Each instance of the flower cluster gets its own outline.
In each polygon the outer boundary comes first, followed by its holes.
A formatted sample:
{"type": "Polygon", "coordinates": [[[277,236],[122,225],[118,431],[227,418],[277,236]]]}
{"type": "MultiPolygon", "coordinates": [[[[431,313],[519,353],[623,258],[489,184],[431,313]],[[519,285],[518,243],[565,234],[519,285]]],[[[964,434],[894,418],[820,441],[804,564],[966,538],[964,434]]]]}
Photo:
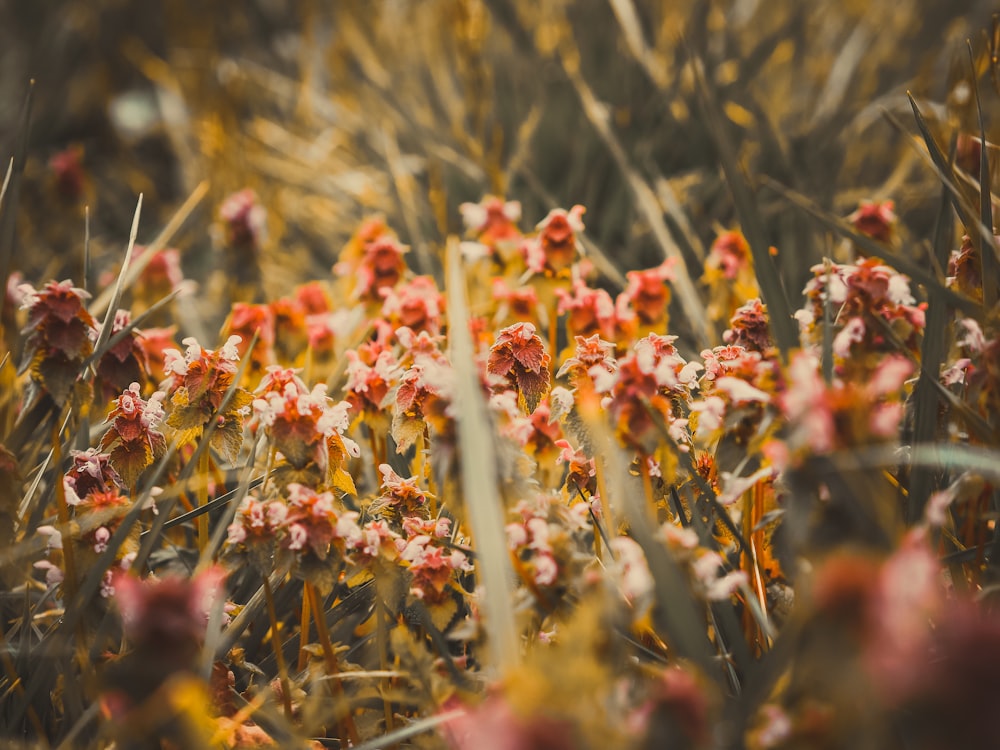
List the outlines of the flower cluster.
{"type": "Polygon", "coordinates": [[[71,280],[60,282],[50,282],[38,291],[26,283],[17,288],[22,297],[21,307],[28,311],[27,323],[23,332],[27,337],[24,343],[24,353],[19,372],[30,371],[31,381],[36,388],[48,394],[58,403],[64,402],[69,396],[86,360],[93,353],[94,330],[97,324],[84,305],[90,294],[74,286],[71,280]]]}
{"type": "Polygon", "coordinates": [[[709,318],[714,321],[726,321],[734,314],[735,310],[748,300],[759,296],[758,289],[750,246],[741,232],[735,230],[721,233],[713,242],[706,260],[703,280],[709,288],[709,300],[708,310],[709,318]]]}
{"type": "Polygon", "coordinates": [[[910,289],[909,279],[875,258],[864,258],[855,265],[826,264],[812,267],[814,277],[805,288],[807,305],[796,313],[806,342],[813,347],[820,347],[825,309],[827,305],[834,330],[833,351],[840,372],[851,377],[855,375],[862,379],[876,367],[882,356],[896,350],[900,345],[908,352],[919,354],[919,340],[925,324],[924,307],[916,304],[910,289]]]}
{"type": "Polygon", "coordinates": [[[506,386],[516,391],[521,404],[528,413],[533,412],[550,387],[550,373],[549,369],[551,357],[531,323],[518,323],[501,330],[490,351],[487,369],[490,374],[502,378],[506,386]]]}
{"type": "Polygon", "coordinates": [[[472,570],[472,564],[464,552],[448,544],[451,533],[451,520],[445,517],[425,520],[412,516],[403,518],[404,537],[395,541],[400,559],[405,562],[412,577],[410,588],[411,595],[430,605],[440,605],[454,591],[458,591],[458,579],[462,574],[472,570]]]}
{"type": "Polygon", "coordinates": [[[243,439],[244,416],[253,399],[250,393],[234,384],[237,369],[239,336],[230,336],[225,345],[217,351],[204,349],[193,337],[185,338],[182,343],[187,347],[183,355],[176,349],[166,349],[164,366],[167,376],[162,386],[166,392],[170,408],[166,423],[174,431],[179,447],[194,442],[200,437],[211,420],[216,420],[210,444],[230,461],[236,461],[243,439]],[[224,411],[219,411],[226,394],[231,388],[235,388],[224,411]]]}
{"type": "MultiPolygon", "coordinates": [[[[63,492],[73,523],[69,537],[49,524],[39,527],[38,532],[48,538],[49,559],[37,562],[35,567],[46,571],[46,580],[51,586],[62,582],[65,575],[63,548],[67,541],[73,546],[73,557],[79,569],[85,570],[92,566],[98,555],[104,552],[132,502],[128,496],[121,494],[122,480],[113,467],[110,456],[92,448],[85,451],[73,451],[72,465],[63,478],[63,492]]],[[[138,530],[134,530],[123,544],[116,549],[113,568],[104,571],[101,593],[105,598],[114,593],[113,580],[115,570],[128,570],[138,550],[138,530]]]]}
{"type": "Polygon", "coordinates": [[[134,382],[116,400],[106,418],[110,425],[100,443],[100,450],[107,453],[110,463],[121,477],[126,487],[134,487],[141,473],[161,457],[167,448],[163,434],[155,429],[165,413],[162,404],[165,394],[161,391],[155,392],[148,401],[142,398],[139,384],[134,382]]]}
{"type": "Polygon", "coordinates": [[[354,441],[344,435],[349,423],[348,412],[351,405],[346,400],[336,403],[327,395],[325,384],[318,384],[310,391],[294,370],[271,366],[262,381],[252,405],[257,421],[265,431],[273,448],[279,452],[283,463],[274,468],[276,482],[281,486],[300,481],[320,485],[328,484],[351,494],[356,492],[353,481],[344,464],[348,458],[360,455],[360,449],[354,441]]]}
{"type": "MultiPolygon", "coordinates": [[[[144,333],[132,328],[100,358],[97,364],[97,387],[105,402],[115,397],[134,382],[145,384],[149,367],[146,352],[141,342],[144,333]]],[[[109,340],[129,328],[132,318],[128,311],[119,309],[115,313],[109,340]]],[[[98,323],[92,330],[95,343],[100,334],[102,324],[98,323]]]]}
{"type": "Polygon", "coordinates": [[[311,555],[323,561],[335,550],[342,560],[350,550],[362,545],[364,537],[357,523],[358,513],[344,510],[331,492],[317,492],[296,482],[285,486],[283,497],[267,501],[253,496],[245,498],[239,507],[235,520],[228,526],[228,545],[246,548],[276,547],[301,556],[311,555]]]}

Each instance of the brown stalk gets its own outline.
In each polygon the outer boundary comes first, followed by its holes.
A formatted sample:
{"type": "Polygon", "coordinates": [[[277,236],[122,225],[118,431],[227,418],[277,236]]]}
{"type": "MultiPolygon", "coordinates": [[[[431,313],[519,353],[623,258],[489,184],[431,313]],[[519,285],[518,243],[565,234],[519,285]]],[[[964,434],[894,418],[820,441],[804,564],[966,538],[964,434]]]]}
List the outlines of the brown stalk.
{"type": "MultiPolygon", "coordinates": [[[[304,584],[304,593],[309,598],[313,619],[316,625],[321,648],[323,652],[327,674],[332,677],[340,674],[337,658],[330,639],[320,598],[314,586],[307,580],[304,584]]],[[[358,744],[359,740],[358,732],[349,708],[341,722],[340,736],[346,735],[352,745],[358,744]]],[[[335,696],[347,700],[340,680],[332,679],[327,681],[331,693],[335,696]]]]}
{"type": "Polygon", "coordinates": [[[287,666],[281,646],[281,640],[271,586],[268,577],[264,575],[263,584],[266,603],[270,624],[270,640],[277,664],[282,692],[282,702],[286,718],[291,722],[292,718],[291,692],[287,666]]]}

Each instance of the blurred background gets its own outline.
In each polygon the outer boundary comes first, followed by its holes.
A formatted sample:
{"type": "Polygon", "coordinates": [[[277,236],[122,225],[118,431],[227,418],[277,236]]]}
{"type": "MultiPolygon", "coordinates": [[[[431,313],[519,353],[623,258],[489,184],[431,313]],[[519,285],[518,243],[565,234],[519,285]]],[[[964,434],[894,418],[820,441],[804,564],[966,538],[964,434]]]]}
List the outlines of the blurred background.
{"type": "MultiPolygon", "coordinates": [[[[916,131],[905,93],[910,89],[944,139],[955,130],[977,131],[974,102],[961,82],[971,80],[965,39],[985,48],[993,5],[979,0],[671,0],[249,0],[239,3],[129,0],[0,3],[0,145],[5,163],[16,146],[29,79],[35,79],[28,154],[18,213],[18,238],[12,267],[33,282],[82,275],[85,206],[90,206],[94,279],[115,271],[124,251],[138,192],[145,194],[138,241],[148,242],[204,180],[209,191],[170,243],[180,249],[185,273],[211,291],[216,264],[209,226],[226,194],[251,186],[267,210],[267,237],[259,264],[269,298],[308,278],[328,278],[340,248],[365,216],[381,212],[412,248],[411,263],[418,272],[436,272],[444,236],[463,231],[458,205],[491,193],[522,201],[525,226],[531,226],[555,206],[585,205],[588,242],[614,287],[618,271],[657,264],[663,257],[649,217],[659,214],[698,277],[704,252],[718,230],[735,225],[732,203],[700,111],[691,61],[699,58],[726,121],[727,134],[751,176],[769,175],[844,217],[863,199],[894,199],[906,233],[926,237],[940,185],[907,138],[916,131]],[[886,118],[896,114],[912,131],[900,133],[886,118]]],[[[831,251],[832,240],[765,190],[757,195],[787,288],[796,295],[814,262],[831,251]]],[[[196,301],[210,326],[227,311],[208,293],[196,301]]]]}

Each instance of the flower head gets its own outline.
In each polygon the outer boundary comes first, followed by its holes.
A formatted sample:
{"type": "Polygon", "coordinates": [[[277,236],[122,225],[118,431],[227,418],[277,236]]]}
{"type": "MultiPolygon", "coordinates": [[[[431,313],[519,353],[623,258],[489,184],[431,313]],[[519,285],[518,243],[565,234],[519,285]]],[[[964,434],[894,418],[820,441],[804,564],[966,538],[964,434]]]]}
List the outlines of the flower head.
{"type": "Polygon", "coordinates": [[[495,343],[491,348],[487,365],[487,373],[503,378],[506,384],[517,392],[524,406],[529,413],[534,411],[542,397],[548,392],[550,385],[549,365],[551,358],[544,345],[531,323],[518,323],[501,330],[495,343]]]}

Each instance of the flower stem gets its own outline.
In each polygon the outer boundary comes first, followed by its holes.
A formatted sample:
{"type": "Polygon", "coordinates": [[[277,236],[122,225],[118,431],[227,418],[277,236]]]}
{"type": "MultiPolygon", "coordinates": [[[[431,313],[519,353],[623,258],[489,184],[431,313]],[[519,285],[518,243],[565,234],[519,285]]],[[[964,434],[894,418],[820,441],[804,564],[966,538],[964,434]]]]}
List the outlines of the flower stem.
{"type": "MultiPolygon", "coordinates": [[[[388,667],[388,634],[385,617],[386,613],[381,597],[377,595],[374,614],[376,618],[376,639],[381,671],[386,671],[388,667]]],[[[382,694],[386,734],[394,729],[394,722],[391,702],[386,694],[389,687],[389,678],[382,677],[380,686],[382,694]]]]}
{"type": "Polygon", "coordinates": [[[297,671],[300,672],[305,669],[308,655],[306,648],[309,642],[310,614],[310,598],[304,588],[303,591],[300,621],[300,642],[297,666],[297,671]]]}
{"type": "Polygon", "coordinates": [[[270,638],[278,669],[280,682],[282,690],[282,699],[285,715],[288,720],[292,721],[291,692],[287,667],[281,645],[281,641],[273,595],[268,577],[265,575],[263,584],[267,609],[270,622],[270,638]]]}
{"type": "MultiPolygon", "coordinates": [[[[208,486],[210,470],[210,455],[209,451],[205,450],[199,459],[198,473],[200,480],[198,487],[198,506],[205,506],[208,502],[208,486]]],[[[209,543],[209,513],[202,513],[197,520],[198,540],[199,552],[203,551],[209,543]]]]}
{"type": "Polygon", "coordinates": [[[656,520],[658,517],[657,505],[653,494],[652,479],[650,473],[648,456],[640,453],[638,458],[639,470],[642,482],[644,492],[651,514],[652,519],[656,520]]]}
{"type": "MultiPolygon", "coordinates": [[[[307,580],[304,584],[304,590],[310,601],[313,619],[316,625],[321,648],[323,652],[328,676],[332,677],[340,674],[335,651],[330,640],[321,600],[314,586],[307,580]]],[[[340,737],[346,736],[353,746],[359,743],[359,736],[349,706],[341,723],[340,737]]],[[[345,698],[343,686],[339,680],[333,679],[327,681],[331,691],[336,696],[345,698]]]]}

